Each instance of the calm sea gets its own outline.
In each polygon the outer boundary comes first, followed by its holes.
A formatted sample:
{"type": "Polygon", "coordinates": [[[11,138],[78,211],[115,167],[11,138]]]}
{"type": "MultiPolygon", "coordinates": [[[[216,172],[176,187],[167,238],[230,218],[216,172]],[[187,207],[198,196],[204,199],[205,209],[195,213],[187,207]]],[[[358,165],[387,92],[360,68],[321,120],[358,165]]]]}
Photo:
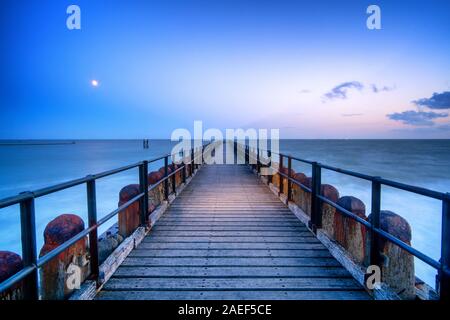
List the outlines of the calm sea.
{"type": "MultiPolygon", "coordinates": [[[[37,141],[16,141],[17,145],[4,145],[14,141],[0,141],[0,198],[11,196],[23,191],[33,190],[146,159],[150,159],[169,152],[174,144],[167,140],[150,140],[150,149],[143,149],[141,140],[106,140],[98,141],[90,140],[73,143],[46,145],[47,141],[36,144],[37,141]]],[[[316,161],[346,169],[378,176],[439,191],[450,192],[450,140],[281,140],[280,145],[281,151],[302,158],[316,161]]],[[[411,225],[413,236],[413,246],[438,260],[440,255],[441,219],[441,202],[383,186],[382,193],[382,209],[393,211],[407,219],[411,225]]],[[[83,185],[40,198],[36,200],[36,220],[38,240],[38,249],[42,246],[43,240],[42,234],[47,223],[58,215],[64,213],[76,213],[87,221],[86,194],[85,186],[83,185]]],[[[97,181],[98,216],[102,217],[117,207],[119,190],[124,186],[131,183],[138,183],[138,169],[134,169],[97,181]]],[[[0,210],[0,250],[9,250],[20,253],[20,231],[19,206],[15,206],[0,210]]],[[[358,179],[324,170],[322,174],[323,183],[328,183],[337,187],[341,195],[353,195],[364,201],[369,212],[370,208],[370,183],[358,179]]],[[[431,268],[416,260],[416,275],[428,283],[434,285],[436,272],[431,268]]],[[[294,162],[293,166],[296,171],[310,175],[310,167],[294,162]]],[[[151,165],[150,170],[158,169],[164,164],[160,161],[151,165]]]]}

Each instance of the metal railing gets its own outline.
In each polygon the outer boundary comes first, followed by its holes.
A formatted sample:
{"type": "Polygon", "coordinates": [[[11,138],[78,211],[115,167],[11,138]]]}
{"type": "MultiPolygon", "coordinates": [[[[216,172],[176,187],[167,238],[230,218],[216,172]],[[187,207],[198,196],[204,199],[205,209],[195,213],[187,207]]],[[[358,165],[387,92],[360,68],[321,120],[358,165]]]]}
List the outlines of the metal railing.
{"type": "Polygon", "coordinates": [[[276,170],[280,177],[280,193],[284,193],[283,188],[283,179],[288,180],[287,203],[292,199],[291,187],[295,184],[305,191],[311,194],[311,211],[310,228],[315,234],[322,225],[322,203],[326,203],[336,209],[341,214],[356,221],[370,230],[369,265],[380,265],[381,261],[379,243],[380,238],[389,241],[421,260],[438,271],[440,299],[450,300],[450,193],[445,193],[401,183],[376,176],[372,176],[335,167],[281,153],[277,153],[270,150],[260,149],[258,145],[256,149],[240,144],[245,154],[245,161],[248,165],[251,153],[256,155],[256,168],[259,173],[261,166],[266,166],[276,170]],[[424,196],[441,201],[442,205],[441,256],[439,262],[387,232],[380,227],[381,197],[381,189],[382,185],[424,196]],[[321,181],[322,169],[325,169],[371,182],[371,210],[370,221],[365,220],[334,202],[321,195],[321,181]],[[292,161],[297,161],[311,166],[311,187],[306,186],[292,177],[292,161]],[[277,154],[279,158],[279,168],[272,168],[272,154],[277,154]],[[281,171],[284,166],[284,158],[288,161],[287,174],[281,171]],[[268,161],[261,162],[262,152],[266,152],[268,161]]]}
{"type": "MultiPolygon", "coordinates": [[[[176,193],[176,174],[182,170],[182,181],[185,182],[187,175],[191,176],[198,167],[198,152],[203,152],[205,146],[190,149],[190,161],[181,165],[176,170],[173,161],[175,154],[167,154],[150,160],[146,160],[115,169],[73,180],[49,187],[29,192],[23,192],[18,195],[0,200],[0,209],[18,204],[20,205],[21,242],[22,246],[22,259],[24,266],[20,271],[0,283],[0,293],[4,292],[17,283],[22,282],[24,299],[31,300],[39,300],[39,293],[38,270],[68,248],[84,237],[89,236],[90,274],[90,279],[99,283],[98,234],[98,228],[102,225],[137,201],[140,200],[140,225],[145,226],[148,221],[148,193],[164,182],[164,196],[167,201],[170,195],[169,184],[169,179],[172,179],[172,192],[176,193]],[[86,185],[88,217],[88,227],[56,248],[39,258],[37,258],[35,216],[35,199],[82,184],[86,185]],[[140,193],[122,205],[99,220],[97,218],[96,180],[123,172],[135,168],[139,168],[139,179],[140,193]],[[164,159],[164,177],[153,185],[148,186],[148,164],[164,159]],[[172,166],[174,170],[169,174],[169,158],[172,158],[172,166]],[[191,169],[186,173],[187,163],[191,169]]],[[[186,157],[182,150],[179,155],[182,160],[186,157]]]]}

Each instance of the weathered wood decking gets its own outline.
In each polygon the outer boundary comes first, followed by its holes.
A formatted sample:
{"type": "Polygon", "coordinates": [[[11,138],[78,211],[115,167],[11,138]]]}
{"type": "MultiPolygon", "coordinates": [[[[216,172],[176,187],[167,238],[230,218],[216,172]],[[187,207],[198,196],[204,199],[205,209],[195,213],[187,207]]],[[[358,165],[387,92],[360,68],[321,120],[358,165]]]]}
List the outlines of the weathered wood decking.
{"type": "Polygon", "coordinates": [[[257,179],[246,166],[232,165],[205,165],[184,191],[180,194],[144,240],[128,257],[98,294],[97,299],[369,299],[368,294],[332,256],[329,252],[268,188],[257,179]]]}

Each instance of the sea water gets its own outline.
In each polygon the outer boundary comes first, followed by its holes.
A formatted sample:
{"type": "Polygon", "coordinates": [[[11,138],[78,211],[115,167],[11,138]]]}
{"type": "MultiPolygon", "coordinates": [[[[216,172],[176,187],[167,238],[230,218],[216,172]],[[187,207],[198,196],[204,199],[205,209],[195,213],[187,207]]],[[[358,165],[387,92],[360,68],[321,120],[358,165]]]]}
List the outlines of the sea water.
{"type": "MultiPolygon", "coordinates": [[[[57,144],[53,141],[0,141],[0,198],[16,195],[20,192],[33,190],[123,166],[143,160],[148,160],[170,152],[175,143],[165,140],[150,140],[150,148],[144,149],[140,140],[83,140],[74,142],[68,141],[57,144]]],[[[325,164],[435,190],[445,192],[450,192],[450,140],[281,140],[280,145],[281,152],[305,159],[318,161],[325,164]]],[[[412,230],[412,245],[436,260],[440,258],[442,208],[440,201],[387,187],[382,187],[381,210],[390,210],[402,216],[410,223],[412,230]]],[[[38,251],[43,243],[43,232],[47,223],[62,213],[73,213],[82,217],[87,223],[86,186],[82,185],[36,199],[36,222],[38,251]]],[[[138,183],[138,169],[136,168],[96,181],[98,218],[100,218],[117,208],[119,193],[122,187],[134,183],[138,183]]],[[[332,184],[339,190],[340,196],[351,195],[360,198],[366,205],[367,216],[370,212],[370,200],[371,194],[369,182],[327,170],[322,171],[322,183],[332,184]]],[[[0,209],[0,249],[21,253],[19,205],[0,209]]],[[[416,259],[416,275],[434,287],[436,273],[434,269],[416,259]]],[[[293,161],[293,169],[311,176],[310,166],[293,161]]],[[[161,160],[149,165],[149,171],[156,170],[164,165],[161,160]]],[[[117,221],[117,216],[100,229],[100,233],[117,221]]]]}

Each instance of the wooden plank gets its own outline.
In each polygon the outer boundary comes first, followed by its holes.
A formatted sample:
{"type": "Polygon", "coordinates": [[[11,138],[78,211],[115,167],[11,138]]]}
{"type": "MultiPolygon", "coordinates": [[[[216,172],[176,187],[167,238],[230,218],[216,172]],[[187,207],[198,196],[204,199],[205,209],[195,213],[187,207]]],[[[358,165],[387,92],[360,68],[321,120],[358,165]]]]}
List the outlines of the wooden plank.
{"type": "Polygon", "coordinates": [[[250,212],[250,213],[254,212],[259,213],[271,213],[279,215],[291,215],[291,212],[287,211],[285,207],[265,206],[258,206],[238,207],[234,206],[226,207],[222,206],[218,207],[213,205],[204,206],[200,207],[201,206],[187,205],[190,207],[186,207],[186,205],[182,205],[183,209],[177,209],[171,206],[171,212],[179,214],[182,213],[196,212],[199,213],[210,213],[212,212],[217,214],[237,213],[235,212],[243,213],[250,212]]]}
{"type": "Polygon", "coordinates": [[[332,289],[337,290],[355,290],[362,289],[360,285],[352,278],[277,278],[272,278],[177,278],[112,278],[105,284],[104,288],[109,291],[114,290],[210,290],[256,290],[328,290],[332,289]]]}
{"type": "MultiPolygon", "coordinates": [[[[185,205],[202,206],[211,205],[224,206],[222,207],[230,206],[237,207],[260,206],[276,207],[286,209],[276,196],[271,197],[271,199],[266,199],[265,196],[262,198],[243,198],[229,197],[228,199],[228,195],[225,202],[223,197],[218,197],[214,199],[207,199],[203,197],[200,193],[190,195],[190,200],[186,200],[182,201],[180,199],[173,205],[177,206],[173,208],[181,208],[185,205]]],[[[244,190],[241,192],[252,192],[263,193],[267,196],[266,189],[260,191],[256,190],[244,190]]],[[[216,192],[220,190],[218,190],[213,192],[216,192]]],[[[219,191],[222,193],[224,191],[219,191]]]]}
{"type": "Polygon", "coordinates": [[[97,285],[95,281],[90,280],[86,280],[80,287],[80,289],[76,289],[73,294],[69,297],[69,300],[92,300],[95,298],[97,289],[97,285]]]}
{"type": "Polygon", "coordinates": [[[140,258],[128,257],[123,263],[124,266],[295,266],[341,266],[335,259],[322,257],[320,258],[303,258],[289,257],[283,258],[257,257],[234,258],[229,257],[227,258],[187,257],[163,258],[165,257],[149,258],[140,258]]]}
{"type": "Polygon", "coordinates": [[[308,277],[312,278],[319,277],[331,278],[333,277],[346,278],[352,278],[348,271],[341,267],[275,267],[271,266],[265,267],[250,267],[246,266],[234,267],[214,267],[210,266],[206,267],[134,267],[121,266],[113,276],[125,278],[136,277],[213,277],[227,278],[234,277],[308,277]]]}
{"type": "Polygon", "coordinates": [[[295,250],[291,249],[287,250],[252,249],[242,249],[238,250],[234,249],[206,249],[200,250],[196,248],[190,249],[161,250],[143,249],[137,248],[130,253],[129,257],[148,257],[146,258],[157,257],[206,257],[210,258],[217,257],[277,257],[332,257],[328,250],[324,249],[320,250],[316,249],[310,250],[295,250]]]}
{"type": "Polygon", "coordinates": [[[100,300],[368,300],[369,298],[366,292],[360,290],[350,291],[351,290],[343,291],[282,291],[284,290],[276,291],[207,291],[203,290],[199,291],[149,291],[109,291],[101,292],[96,298],[100,300]]]}
{"type": "Polygon", "coordinates": [[[276,211],[265,211],[265,212],[258,210],[246,210],[248,211],[231,210],[226,212],[204,211],[191,211],[180,213],[181,212],[176,212],[169,210],[166,216],[175,217],[189,217],[214,216],[219,218],[230,217],[239,217],[243,216],[260,217],[266,217],[280,219],[278,218],[293,219],[296,217],[294,215],[285,213],[280,213],[276,211]]]}
{"type": "Polygon", "coordinates": [[[212,222],[210,221],[217,222],[237,222],[235,223],[244,222],[252,222],[259,223],[257,222],[275,223],[279,222],[286,223],[298,223],[299,221],[294,218],[279,218],[272,216],[232,216],[228,217],[210,216],[175,216],[167,216],[160,219],[160,222],[184,222],[188,221],[195,222],[212,222]]]}
{"type": "Polygon", "coordinates": [[[306,227],[302,226],[243,226],[235,225],[227,226],[197,225],[180,224],[176,225],[159,225],[151,230],[156,231],[162,231],[160,232],[169,231],[237,231],[241,232],[250,231],[263,231],[261,232],[270,231],[278,231],[282,232],[284,231],[303,232],[307,231],[306,227]]]}
{"type": "Polygon", "coordinates": [[[159,236],[152,235],[152,236],[144,238],[143,242],[190,242],[188,243],[197,242],[230,242],[231,239],[237,242],[258,242],[287,243],[303,243],[307,242],[312,243],[321,243],[314,236],[302,237],[296,237],[295,239],[291,237],[282,237],[246,236],[248,237],[243,236],[235,237],[231,236],[227,237],[208,237],[184,236],[186,237],[178,236],[169,236],[165,235],[159,236]]]}
{"type": "Polygon", "coordinates": [[[292,213],[286,211],[285,212],[286,208],[266,207],[253,207],[251,206],[246,208],[228,207],[230,208],[220,207],[216,207],[213,205],[203,208],[192,208],[188,203],[184,209],[175,209],[171,208],[170,212],[174,214],[190,214],[188,213],[197,214],[206,214],[210,213],[215,214],[236,214],[238,213],[243,214],[247,213],[252,214],[265,214],[267,215],[272,214],[282,216],[292,216],[292,213]]]}
{"type": "Polygon", "coordinates": [[[289,238],[313,236],[310,231],[194,231],[177,231],[179,230],[171,231],[164,230],[162,231],[154,229],[151,231],[151,235],[155,236],[167,236],[190,237],[194,236],[197,237],[247,237],[289,237],[289,238]]]}
{"type": "Polygon", "coordinates": [[[285,207],[265,206],[256,206],[241,207],[231,206],[227,207],[221,206],[216,206],[213,204],[207,206],[201,207],[196,207],[192,205],[188,204],[184,204],[182,208],[175,208],[171,207],[171,212],[178,213],[186,213],[190,212],[205,213],[211,212],[218,213],[240,212],[245,213],[245,212],[272,213],[282,215],[290,215],[293,214],[287,211],[285,207]]]}
{"type": "Polygon", "coordinates": [[[178,226],[205,227],[247,227],[245,226],[252,227],[297,227],[307,229],[303,224],[296,222],[284,222],[280,221],[276,222],[265,222],[243,221],[234,221],[230,222],[224,221],[226,222],[220,221],[220,222],[213,220],[208,220],[208,223],[206,225],[198,223],[198,221],[186,222],[188,221],[181,221],[179,224],[177,220],[173,221],[167,221],[159,222],[156,227],[162,227],[169,226],[167,227],[178,226]],[[239,222],[238,224],[235,222],[239,222]]]}
{"type": "Polygon", "coordinates": [[[137,247],[140,249],[162,249],[160,250],[169,249],[167,250],[176,249],[188,249],[195,248],[199,250],[204,249],[243,249],[247,250],[258,249],[283,249],[287,250],[292,249],[324,249],[324,246],[318,242],[311,243],[311,242],[286,243],[256,242],[143,242],[137,247]]]}
{"type": "Polygon", "coordinates": [[[130,253],[145,237],[146,231],[144,227],[139,227],[128,237],[127,237],[99,267],[99,282],[102,283],[107,282],[109,279],[130,253]]]}

